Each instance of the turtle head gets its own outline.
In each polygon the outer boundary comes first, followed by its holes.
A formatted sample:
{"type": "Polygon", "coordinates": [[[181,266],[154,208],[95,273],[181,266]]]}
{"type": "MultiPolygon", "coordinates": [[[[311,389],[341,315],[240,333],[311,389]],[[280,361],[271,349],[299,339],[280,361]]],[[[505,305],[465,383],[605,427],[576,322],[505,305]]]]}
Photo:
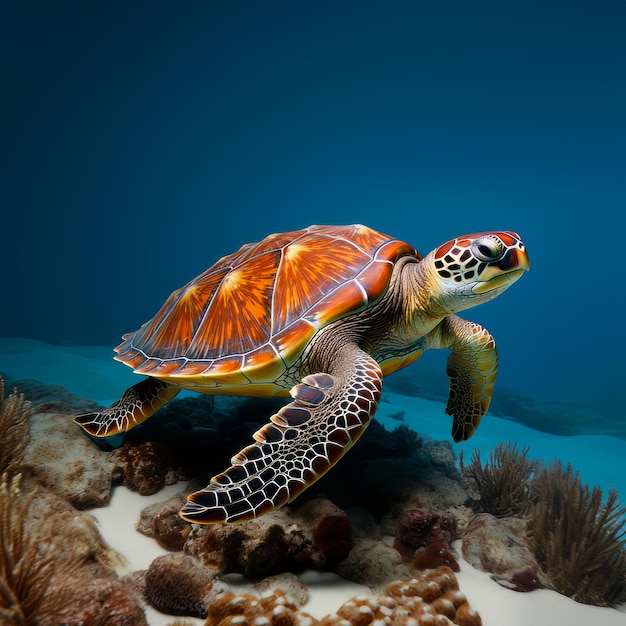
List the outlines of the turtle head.
{"type": "Polygon", "coordinates": [[[463,310],[492,299],[498,296],[520,278],[524,271],[530,268],[529,260],[525,247],[518,234],[509,230],[468,234],[446,242],[430,253],[424,260],[429,274],[433,279],[438,301],[447,312],[451,313],[463,310]]]}

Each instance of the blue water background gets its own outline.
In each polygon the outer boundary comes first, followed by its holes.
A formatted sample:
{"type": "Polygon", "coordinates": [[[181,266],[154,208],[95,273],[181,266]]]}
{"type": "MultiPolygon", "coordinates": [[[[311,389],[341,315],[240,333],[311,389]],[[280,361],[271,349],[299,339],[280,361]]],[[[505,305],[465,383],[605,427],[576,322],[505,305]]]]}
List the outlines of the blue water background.
{"type": "MultiPolygon", "coordinates": [[[[533,269],[503,297],[463,315],[491,329],[502,353],[499,385],[542,401],[568,401],[624,422],[625,336],[623,321],[626,187],[626,6],[621,2],[420,2],[413,1],[191,2],[17,3],[3,12],[0,42],[2,64],[0,206],[2,218],[0,336],[34,338],[65,345],[117,345],[121,333],[134,330],[153,315],[170,292],[243,243],[314,223],[363,223],[410,242],[424,253],[460,233],[507,228],[523,234],[533,269]]],[[[428,355],[410,371],[443,367],[443,359],[428,355]]]]}

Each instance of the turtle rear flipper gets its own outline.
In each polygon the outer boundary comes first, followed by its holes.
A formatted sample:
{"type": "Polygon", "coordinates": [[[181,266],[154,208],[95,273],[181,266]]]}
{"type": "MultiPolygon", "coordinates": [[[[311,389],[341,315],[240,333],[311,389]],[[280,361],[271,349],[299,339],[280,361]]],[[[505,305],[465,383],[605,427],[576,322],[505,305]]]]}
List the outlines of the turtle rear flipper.
{"type": "Polygon", "coordinates": [[[155,378],[149,378],[126,390],[121,399],[110,407],[98,412],[87,413],[75,416],[73,420],[89,434],[98,437],[110,436],[127,431],[146,420],[176,396],[181,389],[170,385],[155,378]]]}
{"type": "Polygon", "coordinates": [[[255,443],[245,448],[231,459],[232,466],[211,479],[207,487],[188,496],[188,501],[181,510],[181,516],[188,521],[196,523],[243,522],[256,518],[291,501],[328,471],[361,436],[376,410],[382,386],[382,372],[375,360],[355,345],[342,347],[335,359],[332,374],[318,373],[306,376],[290,392],[294,400],[271,417],[271,421],[254,434],[255,443]]]}

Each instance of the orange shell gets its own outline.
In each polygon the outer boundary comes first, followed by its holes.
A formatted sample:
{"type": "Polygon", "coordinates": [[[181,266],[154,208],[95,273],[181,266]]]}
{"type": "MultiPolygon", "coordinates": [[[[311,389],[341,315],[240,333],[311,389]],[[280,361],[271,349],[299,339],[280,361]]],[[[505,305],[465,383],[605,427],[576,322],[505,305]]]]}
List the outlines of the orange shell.
{"type": "Polygon", "coordinates": [[[361,225],[347,226],[312,226],[304,230],[272,235],[255,244],[247,244],[238,251],[225,257],[185,286],[172,293],[155,317],[135,332],[125,335],[116,358],[134,368],[136,372],[164,378],[197,380],[202,377],[221,380],[226,384],[265,383],[298,358],[312,337],[319,329],[333,321],[371,306],[383,295],[388,285],[394,264],[399,258],[408,255],[422,258],[411,246],[361,225]]]}

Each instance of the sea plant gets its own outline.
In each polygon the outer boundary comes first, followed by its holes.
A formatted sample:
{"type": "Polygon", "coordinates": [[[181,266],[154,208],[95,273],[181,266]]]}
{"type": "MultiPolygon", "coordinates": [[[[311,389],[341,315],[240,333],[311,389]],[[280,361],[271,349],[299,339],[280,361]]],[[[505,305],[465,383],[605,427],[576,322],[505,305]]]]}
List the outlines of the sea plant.
{"type": "Polygon", "coordinates": [[[54,552],[42,550],[42,537],[33,534],[28,529],[26,521],[35,492],[28,495],[24,494],[20,485],[20,475],[9,478],[5,473],[0,484],[0,623],[10,626],[26,626],[32,624],[41,624],[61,613],[65,606],[64,594],[45,594],[57,567],[57,563],[54,552]]]}
{"type": "Polygon", "coordinates": [[[479,450],[474,450],[470,464],[465,466],[463,462],[463,454],[460,455],[460,464],[463,475],[472,480],[479,495],[478,499],[473,502],[473,507],[476,511],[489,513],[497,517],[522,516],[528,506],[530,490],[530,483],[537,469],[537,462],[527,458],[529,447],[518,450],[517,444],[511,445],[510,441],[506,444],[500,443],[490,454],[488,462],[483,466],[479,450]]]}
{"type": "Polygon", "coordinates": [[[626,601],[626,556],[625,537],[626,510],[618,500],[617,491],[610,489],[606,501],[599,486],[590,487],[582,484],[579,473],[574,473],[570,465],[564,470],[560,462],[556,461],[539,473],[533,482],[532,506],[528,512],[529,531],[533,540],[536,558],[557,591],[582,603],[600,606],[615,606],[626,601]]]}
{"type": "Polygon", "coordinates": [[[25,449],[30,438],[29,419],[32,411],[30,402],[25,401],[23,394],[17,394],[16,390],[5,398],[5,381],[0,375],[0,474],[15,474],[19,469],[25,449]]]}

